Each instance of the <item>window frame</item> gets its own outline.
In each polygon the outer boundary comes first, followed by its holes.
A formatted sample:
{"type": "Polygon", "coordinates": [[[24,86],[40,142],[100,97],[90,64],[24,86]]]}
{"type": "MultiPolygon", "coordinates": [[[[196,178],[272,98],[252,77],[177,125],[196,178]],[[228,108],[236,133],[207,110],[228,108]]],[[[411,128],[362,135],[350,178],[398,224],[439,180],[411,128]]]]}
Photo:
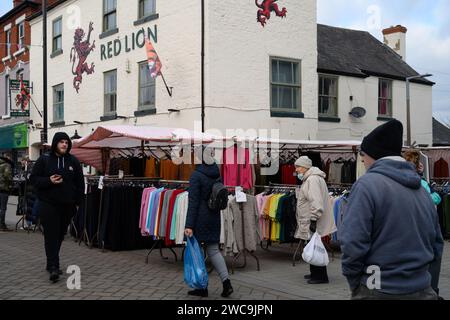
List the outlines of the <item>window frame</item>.
{"type": "Polygon", "coordinates": [[[53,121],[54,123],[63,122],[65,117],[64,112],[65,92],[64,83],[62,83],[52,87],[53,97],[53,121]],[[63,89],[58,91],[62,91],[62,101],[56,101],[56,100],[58,89],[62,89],[61,88],[63,89]],[[62,110],[62,118],[60,118],[55,115],[59,114],[56,112],[57,108],[61,108],[62,110]]]}
{"type": "Polygon", "coordinates": [[[103,33],[117,29],[117,0],[112,0],[115,1],[115,7],[114,9],[107,12],[106,9],[106,4],[108,0],[103,0],[103,33]],[[107,26],[108,17],[112,15],[115,15],[115,25],[111,27],[111,25],[108,29],[107,26]]]}
{"type": "Polygon", "coordinates": [[[138,21],[139,19],[143,19],[145,18],[153,15],[156,14],[156,0],[138,0],[138,21]],[[145,14],[144,10],[145,6],[144,2],[146,1],[152,1],[153,3],[153,10],[151,13],[145,14]]]}
{"type": "Polygon", "coordinates": [[[52,52],[54,53],[59,51],[63,49],[62,46],[63,30],[63,17],[61,16],[52,21],[52,52]],[[61,30],[60,34],[56,35],[55,32],[55,24],[58,22],[62,23],[61,24],[61,30]],[[56,45],[55,47],[55,40],[58,40],[56,39],[61,39],[61,47],[59,48],[58,49],[56,45]]]}
{"type": "MultiPolygon", "coordinates": [[[[278,113],[302,113],[302,60],[298,59],[287,58],[275,56],[271,56],[269,60],[270,68],[270,81],[269,85],[270,89],[270,111],[278,113]],[[293,83],[291,84],[273,81],[273,61],[277,61],[279,66],[279,62],[287,62],[293,64],[291,65],[297,64],[298,68],[298,84],[293,83]],[[273,86],[283,87],[297,89],[293,92],[297,91],[297,99],[298,105],[294,108],[281,108],[272,106],[273,98],[273,86]]],[[[277,104],[280,105],[279,99],[280,95],[278,93],[278,100],[277,104]]],[[[294,70],[292,70],[292,74],[294,74],[294,70]]]]}
{"type": "Polygon", "coordinates": [[[378,117],[383,118],[392,118],[393,116],[393,80],[385,78],[379,78],[378,85],[378,117]],[[383,82],[387,82],[389,85],[389,97],[387,98],[381,96],[381,94],[383,82]],[[386,114],[381,114],[381,105],[383,101],[387,101],[388,102],[387,107],[386,114]]]}
{"type": "Polygon", "coordinates": [[[318,113],[319,117],[325,117],[330,118],[330,117],[334,118],[338,118],[339,116],[339,76],[337,76],[326,74],[319,74],[318,99],[319,99],[318,104],[318,113]],[[326,79],[330,79],[334,81],[335,81],[336,91],[336,96],[326,95],[320,92],[321,84],[320,82],[326,79]],[[333,99],[335,99],[336,105],[336,107],[335,114],[329,115],[331,114],[320,113],[322,98],[333,99]]]}
{"type": "Polygon", "coordinates": [[[8,74],[6,74],[5,77],[5,92],[6,90],[5,99],[5,103],[4,116],[8,116],[10,115],[11,107],[10,109],[11,104],[10,95],[10,82],[11,76],[8,74]]]}
{"type": "Polygon", "coordinates": [[[19,49],[19,50],[25,47],[25,21],[23,21],[17,25],[17,42],[19,49]],[[21,29],[22,31],[22,36],[21,33],[21,29]]]}
{"type": "Polygon", "coordinates": [[[141,67],[144,65],[148,67],[148,61],[142,61],[138,63],[138,111],[141,111],[152,110],[156,108],[156,80],[152,78],[154,80],[149,85],[145,86],[142,85],[141,78],[141,67]],[[141,89],[146,88],[150,88],[153,87],[154,93],[154,99],[153,104],[141,104],[141,89]]]}
{"type": "Polygon", "coordinates": [[[5,44],[6,42],[5,48],[6,52],[5,55],[6,57],[10,57],[11,55],[11,41],[12,33],[11,29],[9,29],[5,31],[5,44]]]}
{"type": "Polygon", "coordinates": [[[104,87],[103,87],[104,107],[104,116],[109,116],[116,115],[117,113],[117,91],[118,87],[117,86],[118,80],[117,75],[118,77],[117,69],[112,69],[114,70],[110,70],[103,73],[104,75],[104,79],[103,83],[104,87]],[[115,92],[106,92],[107,82],[107,76],[114,73],[115,73],[115,92]],[[114,103],[115,101],[115,110],[112,111],[106,108],[108,107],[107,102],[111,100],[106,99],[111,96],[115,96],[114,103]]]}

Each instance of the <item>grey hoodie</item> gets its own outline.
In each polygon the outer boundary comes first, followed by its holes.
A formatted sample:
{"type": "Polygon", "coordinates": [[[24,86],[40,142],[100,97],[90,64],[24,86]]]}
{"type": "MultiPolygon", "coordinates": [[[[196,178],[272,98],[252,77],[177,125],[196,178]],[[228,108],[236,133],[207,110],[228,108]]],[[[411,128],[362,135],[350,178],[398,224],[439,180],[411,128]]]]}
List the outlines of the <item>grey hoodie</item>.
{"type": "Polygon", "coordinates": [[[387,159],[379,159],[353,187],[343,212],[343,221],[339,233],[343,253],[342,264],[343,273],[347,278],[351,289],[355,290],[362,284],[367,286],[367,280],[373,273],[367,274],[368,267],[373,266],[379,267],[381,272],[381,287],[380,292],[397,295],[409,294],[417,292],[430,287],[431,277],[428,271],[429,264],[436,259],[442,257],[443,247],[443,240],[435,207],[429,195],[421,185],[421,179],[416,172],[412,164],[405,161],[398,161],[387,159]]]}

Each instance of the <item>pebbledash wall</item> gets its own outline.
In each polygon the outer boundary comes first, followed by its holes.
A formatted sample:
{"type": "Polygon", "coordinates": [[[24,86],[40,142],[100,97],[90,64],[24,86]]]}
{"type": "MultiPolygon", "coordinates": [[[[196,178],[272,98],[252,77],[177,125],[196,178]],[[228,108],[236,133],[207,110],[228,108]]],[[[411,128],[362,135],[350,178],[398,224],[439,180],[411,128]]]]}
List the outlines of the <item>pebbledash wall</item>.
{"type": "MultiPolygon", "coordinates": [[[[64,121],[49,129],[49,141],[56,131],[64,130],[71,135],[77,130],[79,135],[85,136],[100,125],[140,125],[179,127],[190,129],[201,128],[201,60],[201,44],[202,36],[201,1],[182,1],[172,0],[156,1],[156,16],[150,17],[146,23],[138,24],[138,0],[117,0],[117,32],[100,40],[102,32],[103,1],[79,0],[63,1],[48,12],[49,61],[48,66],[48,105],[49,123],[53,123],[52,116],[53,86],[64,84],[64,121]],[[134,116],[138,109],[139,63],[146,60],[145,47],[137,48],[137,42],[142,45],[142,29],[149,35],[162,62],[164,76],[169,86],[173,88],[173,97],[169,96],[160,76],[156,81],[156,101],[154,114],[134,116]],[[96,73],[89,75],[84,73],[78,94],[73,86],[72,65],[70,55],[74,40],[75,27],[81,27],[87,34],[90,22],[94,22],[91,43],[95,40],[96,47],[85,60],[90,65],[93,61],[96,73]],[[117,115],[126,119],[99,121],[104,114],[104,72],[117,69],[117,115]],[[60,17],[63,21],[62,44],[63,53],[51,58],[52,21],[60,17]],[[168,112],[171,108],[181,112],[168,112]],[[81,19],[77,23],[77,11],[81,19]]],[[[278,4],[288,9],[287,17],[283,19],[273,14],[264,28],[257,21],[257,9],[254,0],[240,1],[234,0],[224,3],[220,1],[205,1],[205,129],[219,129],[225,134],[227,129],[280,129],[281,138],[292,139],[316,139],[317,127],[317,104],[318,98],[316,4],[315,0],[284,0],[278,4]],[[270,112],[270,57],[296,60],[300,65],[302,118],[278,117],[270,112]]],[[[33,99],[39,104],[42,100],[42,51],[33,47],[31,51],[31,79],[34,85],[33,99]]],[[[42,16],[37,16],[30,21],[34,40],[42,39],[42,16]]],[[[37,157],[40,131],[37,127],[30,134],[31,156],[37,157]]],[[[44,122],[34,110],[30,116],[38,126],[44,122]]]]}
{"type": "MultiPolygon", "coordinates": [[[[378,94],[379,78],[371,76],[365,79],[345,76],[333,76],[338,78],[338,117],[341,122],[329,122],[319,121],[317,139],[333,140],[361,140],[376,127],[383,124],[386,120],[379,119],[378,114],[378,94]],[[349,114],[354,107],[360,107],[363,106],[367,113],[363,118],[359,119],[355,118],[349,114]]],[[[432,93],[433,87],[429,85],[410,83],[411,99],[411,130],[412,142],[416,142],[417,144],[432,145],[432,93]]],[[[392,102],[393,106],[392,111],[392,116],[402,122],[404,126],[404,141],[407,141],[406,90],[406,85],[405,81],[392,80],[392,102]]]]}

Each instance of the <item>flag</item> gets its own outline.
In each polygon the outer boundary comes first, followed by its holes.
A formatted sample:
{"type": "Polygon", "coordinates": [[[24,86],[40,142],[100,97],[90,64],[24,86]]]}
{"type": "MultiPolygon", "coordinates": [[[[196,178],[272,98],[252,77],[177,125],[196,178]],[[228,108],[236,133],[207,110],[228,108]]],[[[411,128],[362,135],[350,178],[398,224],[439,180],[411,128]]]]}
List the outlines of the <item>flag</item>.
{"type": "Polygon", "coordinates": [[[151,73],[151,77],[155,79],[157,77],[161,74],[162,63],[161,62],[157,53],[149,39],[146,39],[146,48],[148,61],[148,65],[151,73]]]}

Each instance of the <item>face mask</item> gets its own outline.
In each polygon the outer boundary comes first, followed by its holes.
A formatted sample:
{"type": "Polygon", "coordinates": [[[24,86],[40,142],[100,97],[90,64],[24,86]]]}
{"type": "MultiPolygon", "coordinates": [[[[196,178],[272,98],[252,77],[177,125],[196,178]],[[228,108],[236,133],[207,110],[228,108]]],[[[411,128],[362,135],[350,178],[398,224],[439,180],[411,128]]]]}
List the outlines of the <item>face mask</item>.
{"type": "Polygon", "coordinates": [[[297,177],[301,182],[303,180],[304,176],[303,174],[299,173],[297,176],[297,177]]]}

